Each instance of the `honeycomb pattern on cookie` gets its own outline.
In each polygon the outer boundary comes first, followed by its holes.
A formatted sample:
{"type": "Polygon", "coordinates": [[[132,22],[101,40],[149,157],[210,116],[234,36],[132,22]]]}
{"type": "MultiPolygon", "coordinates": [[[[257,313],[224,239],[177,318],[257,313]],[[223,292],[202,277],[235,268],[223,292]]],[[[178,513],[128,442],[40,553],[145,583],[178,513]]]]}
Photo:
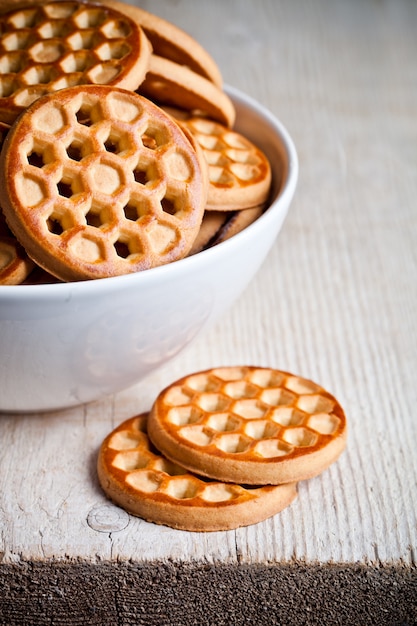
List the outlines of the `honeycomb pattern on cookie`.
{"type": "Polygon", "coordinates": [[[108,7],[83,2],[61,1],[17,9],[0,17],[0,117],[5,121],[11,121],[35,99],[46,93],[79,84],[110,84],[135,89],[146,72],[146,68],[138,67],[138,59],[148,53],[148,45],[140,28],[128,17],[108,7]]]}
{"type": "Polygon", "coordinates": [[[266,155],[248,139],[239,133],[211,120],[196,117],[184,120],[180,123],[188,128],[202,148],[208,166],[210,185],[208,200],[208,208],[221,204],[240,207],[253,206],[260,204],[266,200],[268,195],[271,181],[270,165],[266,155]]]}
{"type": "Polygon", "coordinates": [[[203,213],[205,198],[203,194],[199,165],[194,151],[176,124],[154,105],[135,93],[104,86],[80,86],[57,92],[37,101],[28,116],[27,128],[24,119],[17,129],[8,152],[10,169],[7,174],[16,211],[9,210],[9,218],[26,222],[26,230],[30,231],[30,241],[23,242],[31,251],[40,264],[47,265],[46,255],[50,254],[52,266],[64,249],[66,257],[64,266],[45,267],[63,279],[109,276],[145,269],[181,258],[187,253],[193,239],[188,243],[188,231],[197,232],[203,213]]]}
{"type": "Polygon", "coordinates": [[[163,392],[158,399],[158,412],[164,415],[164,426],[174,439],[196,449],[214,449],[217,456],[226,457],[242,455],[246,458],[269,459],[292,458],[306,453],[310,448],[319,449],[327,444],[329,440],[345,430],[345,416],[335,399],[317,384],[291,374],[267,368],[239,367],[235,368],[219,368],[186,377],[163,392]]]}
{"type": "Polygon", "coordinates": [[[190,505],[218,506],[247,501],[254,497],[257,493],[268,490],[260,488],[253,489],[234,484],[227,484],[215,482],[208,482],[201,478],[191,474],[184,468],[169,461],[156,450],[152,446],[146,434],[146,416],[142,415],[128,420],[112,433],[106,445],[107,450],[111,455],[111,464],[113,473],[118,476],[120,481],[126,484],[128,489],[143,496],[150,495],[154,499],[176,501],[186,501],[190,505]]]}

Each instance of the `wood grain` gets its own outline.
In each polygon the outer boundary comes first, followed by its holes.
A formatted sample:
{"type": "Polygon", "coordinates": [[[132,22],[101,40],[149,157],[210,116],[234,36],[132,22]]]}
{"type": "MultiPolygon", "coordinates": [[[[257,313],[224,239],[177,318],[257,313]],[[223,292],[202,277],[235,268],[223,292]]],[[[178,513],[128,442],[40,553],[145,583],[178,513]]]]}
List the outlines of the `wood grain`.
{"type": "MultiPolygon", "coordinates": [[[[221,322],[187,350],[140,385],[87,406],[47,415],[0,415],[0,549],[5,568],[26,563],[168,563],[279,565],[301,562],[309,566],[400,567],[415,576],[417,540],[416,440],[417,372],[417,37],[417,4],[412,1],[278,0],[193,2],[189,0],[154,0],[137,4],[178,24],[205,45],[220,65],[225,81],[257,98],[284,122],[294,139],[300,159],[300,179],[294,203],[277,243],[253,282],[221,322]],[[146,523],[110,505],[99,489],[95,472],[95,456],[102,439],[118,422],[148,408],[163,386],[189,372],[216,365],[242,363],[274,366],[311,378],[336,395],[346,410],[350,426],[348,448],[337,463],[319,477],[299,485],[299,497],[289,509],[263,523],[236,531],[202,534],[180,532],[146,523]]],[[[407,587],[408,614],[397,619],[417,619],[417,610],[407,587]]]]}

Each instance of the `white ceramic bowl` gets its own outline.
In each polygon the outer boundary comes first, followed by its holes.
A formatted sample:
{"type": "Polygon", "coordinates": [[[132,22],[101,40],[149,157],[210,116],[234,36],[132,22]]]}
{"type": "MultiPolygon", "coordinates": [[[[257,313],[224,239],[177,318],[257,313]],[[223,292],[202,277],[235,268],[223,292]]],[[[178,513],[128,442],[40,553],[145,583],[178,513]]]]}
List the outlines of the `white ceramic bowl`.
{"type": "Polygon", "coordinates": [[[133,385],[177,354],[226,311],[245,288],[258,270],[274,242],[285,218],[296,187],[298,175],[298,159],[292,140],[283,126],[272,114],[257,102],[235,89],[227,88],[237,110],[236,128],[261,147],[270,159],[273,172],[273,191],[271,206],[256,222],[226,242],[193,256],[165,266],[130,275],[82,282],[38,285],[0,286],[0,411],[13,412],[43,411],[64,408],[95,400],[133,385]],[[283,181],[280,173],[284,167],[283,181]]]}

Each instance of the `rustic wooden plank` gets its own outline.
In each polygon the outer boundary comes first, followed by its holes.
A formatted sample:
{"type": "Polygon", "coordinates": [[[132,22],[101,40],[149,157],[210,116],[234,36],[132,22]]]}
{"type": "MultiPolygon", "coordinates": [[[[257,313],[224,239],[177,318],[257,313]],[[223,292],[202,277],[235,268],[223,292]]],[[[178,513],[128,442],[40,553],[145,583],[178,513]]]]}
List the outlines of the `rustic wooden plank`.
{"type": "MultiPolygon", "coordinates": [[[[405,0],[380,3],[369,0],[360,3],[332,0],[286,2],[278,0],[204,2],[153,0],[139,5],[177,23],[203,43],[220,64],[226,81],[256,97],[282,119],[293,136],[300,156],[300,181],[295,201],[277,243],[257,277],[227,315],[185,352],[142,383],[115,396],[87,406],[44,415],[0,415],[0,550],[4,567],[62,562],[150,564],[172,562],[214,564],[314,564],[405,568],[406,573],[415,572],[417,540],[416,439],[417,303],[416,282],[417,192],[417,74],[417,3],[405,0]],[[298,500],[287,510],[260,525],[223,533],[184,533],[146,523],[109,504],[99,488],[95,473],[95,455],[102,438],[121,420],[148,409],[159,390],[179,376],[202,368],[231,363],[252,363],[277,366],[316,380],[335,394],[346,408],[350,426],[348,448],[339,461],[321,476],[300,485],[298,500]]],[[[397,614],[398,621],[411,619],[410,614],[397,614]]]]}
{"type": "Polygon", "coordinates": [[[6,570],[8,574],[0,598],[0,616],[5,618],[2,624],[21,626],[44,626],[56,624],[111,626],[115,624],[157,626],[200,624],[211,626],[227,626],[231,624],[317,626],[324,624],[360,624],[364,626],[379,624],[406,625],[415,623],[415,602],[416,580],[408,571],[398,567],[382,567],[371,570],[360,565],[346,566],[336,565],[325,567],[295,563],[278,566],[266,564],[245,565],[228,563],[213,565],[186,563],[179,567],[169,562],[146,564],[74,564],[70,566],[58,562],[53,571],[43,563],[4,566],[0,573],[0,584],[6,570]]]}

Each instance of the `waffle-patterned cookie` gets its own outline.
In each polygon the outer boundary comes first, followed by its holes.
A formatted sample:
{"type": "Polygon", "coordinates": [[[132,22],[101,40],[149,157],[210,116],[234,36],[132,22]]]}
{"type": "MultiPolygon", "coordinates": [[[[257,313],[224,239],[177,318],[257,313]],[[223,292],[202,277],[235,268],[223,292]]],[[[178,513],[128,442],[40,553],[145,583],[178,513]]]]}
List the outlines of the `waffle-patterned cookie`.
{"type": "Polygon", "coordinates": [[[277,484],[308,479],[320,473],[336,460],[344,448],[346,439],[346,422],[344,412],[335,398],[317,384],[294,375],[273,369],[248,366],[217,368],[189,375],[172,384],[159,394],[151,410],[148,425],[149,436],[155,446],[174,462],[179,462],[189,470],[219,480],[244,484],[277,484]]]}
{"type": "Polygon", "coordinates": [[[138,92],[154,101],[161,106],[177,107],[190,112],[198,111],[217,121],[231,128],[235,121],[236,112],[232,101],[222,89],[207,79],[193,71],[189,68],[152,53],[148,71],[144,80],[138,88],[138,92]]]}
{"type": "Polygon", "coordinates": [[[97,467],[99,480],[103,489],[110,499],[131,513],[149,521],[188,531],[215,531],[232,529],[261,521],[281,511],[296,498],[296,484],[289,484],[278,486],[250,487],[204,480],[163,457],[150,443],[146,433],[147,415],[141,415],[124,422],[108,435],[100,448],[97,467]]]}
{"type": "Polygon", "coordinates": [[[218,66],[212,57],[204,47],[190,35],[174,24],[154,14],[132,5],[114,0],[101,0],[102,3],[127,14],[141,26],[152,45],[154,53],[159,56],[188,67],[195,72],[210,80],[219,87],[222,87],[222,76],[218,66]]]}
{"type": "Polygon", "coordinates": [[[174,261],[187,255],[198,232],[203,215],[207,192],[206,175],[190,142],[175,122],[153,103],[133,92],[107,86],[85,85],[61,90],[38,99],[19,118],[8,133],[0,161],[0,200],[9,225],[18,239],[38,265],[62,280],[97,278],[130,273],[174,261]]]}
{"type": "Polygon", "coordinates": [[[148,68],[151,51],[150,43],[139,25],[126,15],[112,8],[89,2],[68,0],[45,2],[15,9],[0,16],[0,121],[11,123],[31,103],[40,96],[63,88],[81,84],[106,84],[135,90],[144,77],[148,68]]]}
{"type": "Polygon", "coordinates": [[[271,183],[271,170],[269,162],[265,154],[248,139],[239,133],[213,120],[196,117],[179,121],[181,125],[189,129],[201,146],[209,167],[209,187],[206,210],[239,210],[260,205],[268,199],[271,183]]]}

